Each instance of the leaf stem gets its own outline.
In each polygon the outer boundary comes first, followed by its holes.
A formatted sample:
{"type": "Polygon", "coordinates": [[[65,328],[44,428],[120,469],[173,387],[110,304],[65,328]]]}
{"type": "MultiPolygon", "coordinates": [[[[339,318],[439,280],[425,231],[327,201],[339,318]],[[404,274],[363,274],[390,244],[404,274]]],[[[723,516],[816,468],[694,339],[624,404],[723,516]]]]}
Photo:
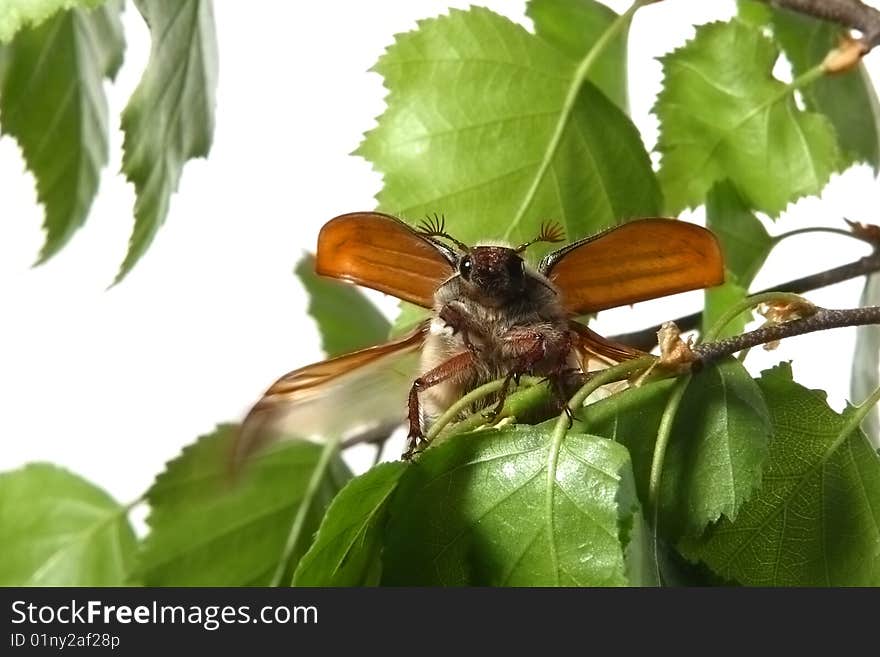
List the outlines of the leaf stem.
{"type": "Polygon", "coordinates": [[[828,454],[834,453],[852,433],[858,429],[864,419],[871,410],[880,400],[880,386],[872,392],[870,396],[857,406],[853,408],[849,417],[840,432],[826,452],[828,454]]]}
{"type": "Polygon", "coordinates": [[[807,86],[822,78],[826,73],[824,63],[820,63],[806,71],[797,77],[783,89],[780,91],[778,99],[780,100],[791,93],[807,86]]]}
{"type": "Polygon", "coordinates": [[[145,493],[140,496],[124,505],[121,510],[124,514],[127,514],[136,507],[147,500],[147,494],[145,493]]]}
{"type": "MultiPolygon", "coordinates": [[[[590,373],[590,378],[571,398],[568,405],[571,411],[576,413],[590,395],[603,385],[622,380],[640,369],[649,369],[657,360],[656,356],[646,355],[638,358],[628,360],[598,372],[590,373]]],[[[562,425],[567,424],[567,415],[562,412],[557,423],[557,430],[562,425]]]]}
{"type": "MultiPolygon", "coordinates": [[[[573,412],[577,412],[589,396],[604,385],[624,379],[640,369],[646,369],[652,366],[657,360],[655,356],[647,355],[642,357],[625,361],[619,364],[591,374],[589,379],[572,397],[568,403],[569,409],[573,412]]],[[[568,428],[568,415],[564,412],[559,415],[551,437],[551,443],[550,456],[548,462],[548,480],[553,481],[555,477],[555,469],[560,449],[568,428]]]]}
{"type": "MultiPolygon", "coordinates": [[[[426,434],[426,439],[430,444],[449,423],[453,421],[473,404],[502,389],[505,378],[504,376],[476,388],[458,400],[437,418],[426,434]]],[[[542,379],[535,377],[521,377],[521,383],[531,387],[540,383],[542,379]]],[[[496,419],[503,417],[507,404],[496,419]]]]}
{"type": "Polygon", "coordinates": [[[515,229],[519,226],[536,195],[539,187],[551,165],[559,146],[582,87],[594,63],[619,33],[629,25],[636,11],[644,5],[650,4],[657,0],[635,0],[627,10],[613,21],[596,41],[579,63],[575,71],[551,138],[545,150],[543,158],[514,216],[503,235],[503,239],[510,240],[515,229]]]}
{"type": "Polygon", "coordinates": [[[866,240],[855,233],[849,230],[839,228],[819,226],[812,226],[797,229],[781,233],[771,237],[771,247],[775,247],[782,241],[792,237],[804,234],[819,233],[825,233],[839,235],[865,242],[866,240]]]}
{"type": "MultiPolygon", "coordinates": [[[[101,518],[92,525],[88,527],[78,534],[74,534],[74,542],[87,540],[114,522],[123,518],[129,514],[132,509],[148,499],[145,493],[134,500],[109,512],[105,517],[101,518]]],[[[32,574],[31,581],[38,579],[32,574]]],[[[46,568],[45,562],[41,568],[46,568]]],[[[53,555],[58,554],[58,550],[53,555]]]]}
{"type": "Polygon", "coordinates": [[[804,303],[806,300],[802,297],[793,293],[771,291],[771,292],[760,293],[747,297],[729,308],[703,336],[703,342],[711,342],[717,339],[726,325],[743,313],[763,303],[783,302],[784,303],[804,303]]]}
{"type": "Polygon", "coordinates": [[[339,450],[340,440],[336,438],[326,443],[313,472],[304,495],[302,499],[283,550],[270,583],[272,587],[280,586],[285,571],[303,532],[308,514],[331,459],[339,450]]]}
{"type": "Polygon", "coordinates": [[[659,506],[659,496],[666,451],[670,440],[675,417],[686,389],[692,377],[688,374],[679,379],[672,391],[668,400],[659,424],[650,473],[648,500],[652,515],[653,529],[656,537],[658,532],[659,506]]]}
{"type": "Polygon", "coordinates": [[[460,413],[464,412],[468,407],[490,395],[500,391],[503,386],[504,377],[501,377],[476,388],[462,397],[450,406],[446,411],[441,414],[426,433],[426,439],[430,444],[437,436],[448,424],[456,419],[460,413]]]}
{"type": "Polygon", "coordinates": [[[663,585],[663,577],[659,552],[660,490],[667,449],[670,441],[675,419],[684,394],[692,378],[692,374],[687,374],[677,381],[670,395],[660,421],[658,428],[649,476],[648,504],[651,517],[652,542],[655,570],[659,584],[663,585]]]}

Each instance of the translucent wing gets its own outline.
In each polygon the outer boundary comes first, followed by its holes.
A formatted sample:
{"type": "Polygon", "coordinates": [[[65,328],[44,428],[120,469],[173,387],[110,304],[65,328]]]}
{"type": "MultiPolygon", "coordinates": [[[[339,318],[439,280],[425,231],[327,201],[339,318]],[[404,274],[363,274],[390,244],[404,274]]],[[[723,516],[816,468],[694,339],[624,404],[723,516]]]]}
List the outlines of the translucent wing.
{"type": "Polygon", "coordinates": [[[376,212],[363,212],[342,215],[333,219],[323,226],[319,234],[316,261],[316,272],[321,275],[347,280],[363,286],[378,290],[423,307],[432,307],[435,290],[454,273],[455,255],[446,247],[433,241],[394,217],[376,212]]]}
{"type": "Polygon", "coordinates": [[[565,307],[575,316],[677,293],[717,285],[724,281],[723,257],[717,239],[709,230],[689,223],[670,219],[650,218],[633,221],[568,246],[548,255],[541,263],[540,270],[560,289],[565,307]]]}
{"type": "Polygon", "coordinates": [[[283,437],[305,438],[343,436],[384,426],[394,427],[404,421],[408,391],[417,375],[420,351],[428,332],[427,321],[403,338],[300,368],[285,375],[273,384],[247,415],[241,426],[234,449],[233,462],[238,465],[251,453],[270,442],[283,437]]]}
{"type": "Polygon", "coordinates": [[[588,365],[591,360],[598,360],[606,364],[615,364],[627,360],[645,355],[642,351],[621,343],[613,341],[603,337],[586,326],[575,321],[570,321],[569,326],[577,337],[573,347],[578,355],[584,371],[590,369],[588,365]]]}

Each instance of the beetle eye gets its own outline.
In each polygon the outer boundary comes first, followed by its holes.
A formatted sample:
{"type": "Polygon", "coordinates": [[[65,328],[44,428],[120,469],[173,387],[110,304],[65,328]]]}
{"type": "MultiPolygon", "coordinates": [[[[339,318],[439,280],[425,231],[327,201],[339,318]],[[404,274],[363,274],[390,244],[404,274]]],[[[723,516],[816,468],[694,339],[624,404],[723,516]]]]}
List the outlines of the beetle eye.
{"type": "Polygon", "coordinates": [[[460,260],[459,266],[459,270],[461,275],[465,280],[469,280],[473,265],[472,261],[470,256],[466,255],[460,260]]]}
{"type": "Polygon", "coordinates": [[[523,260],[517,257],[516,257],[509,260],[507,264],[509,275],[515,278],[522,278],[525,273],[525,264],[523,260]]]}

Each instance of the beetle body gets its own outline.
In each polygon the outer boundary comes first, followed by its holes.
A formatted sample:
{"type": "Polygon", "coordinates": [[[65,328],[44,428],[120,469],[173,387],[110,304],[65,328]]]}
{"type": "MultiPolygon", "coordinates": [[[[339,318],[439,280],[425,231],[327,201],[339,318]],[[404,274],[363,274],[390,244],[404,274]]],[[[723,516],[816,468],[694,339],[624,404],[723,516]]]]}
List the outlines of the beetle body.
{"type": "Polygon", "coordinates": [[[709,230],[684,222],[659,218],[634,220],[552,251],[533,269],[522,257],[531,244],[562,242],[562,228],[544,224],[536,238],[517,247],[497,244],[466,245],[446,232],[443,219],[433,218],[414,229],[395,217],[374,212],[344,214],[326,223],[319,234],[316,273],[369,287],[431,310],[433,317],[399,339],[293,370],[277,380],[247,414],[240,431],[233,458],[238,462],[261,445],[278,437],[325,438],[378,429],[388,430],[404,421],[409,424],[408,456],[424,445],[424,424],[480,384],[503,377],[504,383],[494,402],[499,410],[512,380],[525,373],[545,377],[559,394],[563,374],[572,369],[585,373],[593,360],[611,363],[642,355],[640,351],[603,338],[575,318],[589,313],[724,282],[724,266],[718,241],[709,230]]]}

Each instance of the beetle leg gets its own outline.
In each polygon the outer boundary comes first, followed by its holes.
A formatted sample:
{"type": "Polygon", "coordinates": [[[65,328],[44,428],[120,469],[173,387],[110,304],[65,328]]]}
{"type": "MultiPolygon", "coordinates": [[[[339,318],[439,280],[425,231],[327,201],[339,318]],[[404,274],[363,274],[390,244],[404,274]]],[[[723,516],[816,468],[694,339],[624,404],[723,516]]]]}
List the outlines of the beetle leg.
{"type": "Polygon", "coordinates": [[[498,399],[494,407],[489,410],[484,412],[483,416],[491,422],[495,420],[501,412],[504,406],[509,390],[511,381],[514,379],[518,386],[519,382],[519,376],[516,372],[511,372],[506,375],[501,389],[498,394],[498,399]]]}
{"type": "Polygon", "coordinates": [[[539,331],[515,327],[506,333],[504,339],[513,357],[514,365],[511,372],[517,380],[521,374],[531,372],[538,363],[544,359],[547,351],[545,335],[539,331]]]}
{"type": "Polygon", "coordinates": [[[574,415],[572,410],[569,405],[569,401],[566,397],[564,387],[563,372],[550,374],[547,378],[548,383],[553,391],[561,410],[566,414],[568,421],[568,429],[572,428],[574,420],[574,415]]]}
{"type": "Polygon", "coordinates": [[[448,303],[439,312],[438,317],[445,322],[446,326],[452,329],[453,335],[460,332],[464,346],[475,355],[479,354],[480,348],[471,341],[471,335],[483,336],[483,330],[472,319],[472,318],[455,305],[448,303]]]}
{"type": "Polygon", "coordinates": [[[505,338],[512,352],[516,355],[513,375],[516,380],[520,374],[539,369],[546,373],[544,380],[549,384],[560,405],[560,410],[565,412],[571,429],[574,417],[565,395],[564,384],[565,377],[572,369],[565,366],[572,347],[572,338],[568,332],[541,331],[533,329],[517,328],[510,330],[505,338]]]}
{"type": "Polygon", "coordinates": [[[495,406],[482,415],[492,422],[501,413],[510,389],[511,380],[519,385],[521,374],[532,371],[536,364],[544,358],[546,352],[544,335],[538,331],[515,329],[505,337],[513,351],[517,354],[513,368],[506,375],[495,406]]]}
{"type": "Polygon", "coordinates": [[[446,381],[460,377],[470,371],[475,362],[475,358],[472,352],[468,351],[453,356],[434,368],[423,374],[414,381],[409,393],[408,410],[409,430],[407,448],[403,455],[404,460],[410,460],[418,449],[423,449],[427,442],[421,427],[419,393],[431,387],[446,381]]]}

